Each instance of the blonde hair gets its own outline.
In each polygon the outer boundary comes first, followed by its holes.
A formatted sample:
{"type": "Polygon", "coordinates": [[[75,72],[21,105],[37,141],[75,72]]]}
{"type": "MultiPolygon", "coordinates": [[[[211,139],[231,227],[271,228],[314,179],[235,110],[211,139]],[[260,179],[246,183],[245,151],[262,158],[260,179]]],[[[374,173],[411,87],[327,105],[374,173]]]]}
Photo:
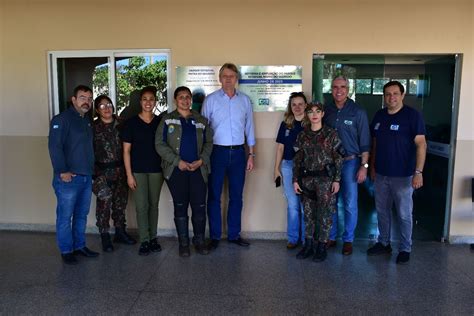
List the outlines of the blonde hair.
{"type": "Polygon", "coordinates": [[[289,129],[293,128],[295,120],[295,118],[293,112],[291,108],[291,101],[295,98],[300,97],[304,99],[305,104],[307,103],[307,99],[303,92],[294,92],[290,94],[290,96],[285,114],[284,115],[284,124],[285,122],[287,128],[289,129]]]}

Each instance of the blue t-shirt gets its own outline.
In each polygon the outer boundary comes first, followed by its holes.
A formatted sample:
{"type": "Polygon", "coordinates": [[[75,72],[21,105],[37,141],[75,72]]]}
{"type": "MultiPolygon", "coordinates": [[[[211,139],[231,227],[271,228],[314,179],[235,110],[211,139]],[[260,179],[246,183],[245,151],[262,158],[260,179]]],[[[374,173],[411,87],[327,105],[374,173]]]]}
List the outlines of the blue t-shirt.
{"type": "Polygon", "coordinates": [[[413,175],[416,167],[416,147],[414,140],[417,135],[425,135],[425,127],[423,119],[420,113],[416,110],[408,106],[404,105],[401,110],[394,114],[389,114],[386,108],[379,110],[375,115],[371,125],[371,132],[376,142],[376,146],[375,169],[378,174],[391,177],[407,177],[413,175]]]}
{"type": "Polygon", "coordinates": [[[292,160],[295,154],[294,147],[296,140],[297,136],[303,129],[302,124],[301,126],[301,121],[296,121],[295,119],[294,123],[293,128],[289,129],[284,122],[281,123],[276,140],[276,142],[284,145],[283,160],[292,160]]]}
{"type": "Polygon", "coordinates": [[[144,122],[138,115],[136,115],[127,120],[121,134],[122,141],[131,144],[131,164],[132,172],[137,173],[158,173],[162,171],[161,166],[161,158],[157,153],[155,149],[155,133],[161,118],[161,116],[154,116],[153,120],[149,123],[144,122]]]}

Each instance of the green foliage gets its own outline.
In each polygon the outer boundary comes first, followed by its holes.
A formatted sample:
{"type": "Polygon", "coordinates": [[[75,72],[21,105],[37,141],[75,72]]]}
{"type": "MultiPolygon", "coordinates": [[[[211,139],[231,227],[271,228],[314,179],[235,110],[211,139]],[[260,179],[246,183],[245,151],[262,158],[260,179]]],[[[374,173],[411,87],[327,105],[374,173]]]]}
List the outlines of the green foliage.
{"type": "MultiPolygon", "coordinates": [[[[155,86],[157,89],[157,113],[166,110],[167,104],[167,67],[166,60],[160,60],[150,64],[144,56],[135,56],[128,59],[128,63],[117,62],[116,73],[116,95],[117,93],[116,106],[119,114],[130,102],[130,96],[132,92],[137,91],[147,86],[155,86]]],[[[108,93],[108,66],[96,68],[93,75],[93,82],[94,90],[103,93],[108,93]]]]}

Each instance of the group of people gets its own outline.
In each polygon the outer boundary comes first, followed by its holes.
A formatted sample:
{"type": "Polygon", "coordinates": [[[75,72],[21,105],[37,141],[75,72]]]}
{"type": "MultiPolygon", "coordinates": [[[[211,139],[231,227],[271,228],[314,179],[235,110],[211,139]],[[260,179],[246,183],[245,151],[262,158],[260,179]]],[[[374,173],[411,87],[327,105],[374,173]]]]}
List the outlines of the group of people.
{"type": "Polygon", "coordinates": [[[54,173],[53,186],[57,199],[56,219],[57,241],[63,262],[67,264],[78,264],[77,256],[96,257],[100,254],[86,247],[85,233],[92,192],[97,196],[96,216],[104,253],[115,249],[110,234],[110,217],[115,225],[114,242],[132,245],[138,242],[127,233],[125,212],[129,189],[133,192],[140,245],[138,255],[145,255],[162,250],[157,238],[158,208],[161,189],[165,180],[173,198],[175,223],[179,242],[179,255],[187,258],[190,254],[188,206],[192,207],[193,243],[197,253],[205,255],[218,247],[222,234],[221,195],[225,177],[229,179],[229,202],[227,220],[229,242],[246,248],[251,244],[240,236],[243,191],[246,172],[253,169],[255,139],[252,107],[249,97],[235,89],[238,79],[238,69],[234,64],[226,63],[220,69],[219,78],[223,88],[206,97],[201,113],[191,109],[192,93],[188,87],[179,87],[174,91],[175,111],[155,116],[154,111],[156,103],[156,87],[144,87],[140,93],[140,112],[124,122],[114,113],[114,106],[109,96],[101,95],[94,100],[92,90],[83,84],[75,88],[71,100],[73,105],[51,120],[48,145],[54,173]],[[209,245],[205,243],[206,203],[211,239],[209,245]],[[93,104],[97,117],[93,122],[87,115],[93,104]]]}
{"type": "Polygon", "coordinates": [[[426,155],[425,127],[421,113],[403,103],[405,92],[404,87],[399,81],[390,81],[383,87],[384,107],[377,112],[370,125],[365,111],[349,97],[349,81],[344,76],[338,76],[332,80],[332,102],[325,106],[318,102],[308,103],[304,93],[291,93],[286,112],[278,132],[274,176],[277,185],[283,180],[284,193],[288,204],[287,249],[295,249],[300,242],[303,246],[296,256],[299,260],[311,257],[314,262],[324,261],[327,256],[327,250],[336,246],[339,224],[337,201],[339,196],[344,212],[344,225],[342,255],[352,255],[353,243],[358,214],[358,185],[365,181],[368,174],[374,182],[379,234],[377,243],[367,250],[367,256],[390,254],[392,208],[394,204],[400,228],[399,251],[396,262],[403,265],[409,262],[411,250],[413,221],[412,216],[413,206],[412,191],[423,186],[422,174],[426,155]]]}
{"type": "MultiPolygon", "coordinates": [[[[235,89],[240,73],[233,63],[225,63],[218,72],[221,88],[206,97],[200,113],[192,109],[192,93],[188,87],[178,87],[174,93],[175,111],[155,115],[156,87],[144,87],[140,93],[140,113],[123,122],[114,112],[115,108],[109,96],[101,95],[94,100],[92,90],[83,84],[75,88],[71,99],[72,106],[51,120],[48,146],[54,171],[53,186],[57,199],[57,241],[63,262],[67,264],[78,264],[77,256],[96,257],[100,254],[86,247],[85,233],[92,192],[97,196],[96,218],[104,253],[115,250],[110,234],[110,217],[116,227],[113,242],[132,245],[138,242],[127,233],[125,212],[129,190],[133,191],[140,245],[138,255],[162,251],[157,237],[158,207],[162,185],[166,181],[173,200],[175,224],[179,243],[178,252],[180,257],[190,257],[190,245],[188,207],[191,206],[193,233],[192,244],[197,254],[205,255],[218,248],[222,233],[221,197],[225,178],[228,178],[227,241],[246,248],[251,244],[240,236],[245,173],[254,169],[255,137],[252,105],[248,96],[235,89]],[[210,242],[205,242],[206,213],[208,218],[210,242]],[[87,115],[93,104],[97,117],[93,122],[87,115]]],[[[369,255],[391,253],[390,241],[391,207],[394,202],[401,222],[401,242],[397,263],[408,262],[411,249],[412,209],[411,193],[422,185],[422,173],[426,149],[423,120],[417,111],[403,105],[404,89],[397,81],[387,83],[384,88],[385,107],[377,113],[369,129],[367,115],[355,102],[348,98],[349,82],[345,77],[336,77],[332,83],[333,104],[326,106],[319,102],[309,103],[302,92],[291,93],[285,117],[278,132],[274,175],[277,185],[282,181],[288,204],[288,249],[295,249],[301,241],[303,246],[296,258],[303,259],[311,256],[314,261],[326,260],[327,249],[336,246],[338,221],[336,206],[337,196],[341,195],[344,205],[343,255],[351,254],[357,218],[357,184],[365,181],[370,165],[370,175],[375,181],[376,202],[380,232],[379,241],[367,251],[369,255]],[[371,140],[372,131],[372,150],[369,156],[371,140]]]]}

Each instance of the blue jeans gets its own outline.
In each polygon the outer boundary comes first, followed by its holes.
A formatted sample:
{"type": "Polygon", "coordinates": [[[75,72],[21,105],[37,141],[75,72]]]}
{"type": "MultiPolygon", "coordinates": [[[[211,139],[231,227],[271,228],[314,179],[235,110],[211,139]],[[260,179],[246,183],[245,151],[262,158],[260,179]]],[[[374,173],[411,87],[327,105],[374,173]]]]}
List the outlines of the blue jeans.
{"type": "Polygon", "coordinates": [[[228,179],[229,193],[229,200],[227,218],[228,231],[227,235],[229,240],[233,240],[239,238],[241,229],[241,215],[243,204],[243,191],[245,179],[246,165],[246,158],[244,148],[234,149],[214,146],[211,156],[211,172],[209,176],[208,191],[208,211],[210,238],[218,240],[221,238],[222,230],[221,195],[225,176],[227,175],[228,179]]]}
{"type": "Polygon", "coordinates": [[[303,205],[300,199],[300,196],[295,193],[294,190],[292,178],[293,178],[293,160],[282,160],[281,167],[281,172],[282,176],[284,193],[287,200],[288,207],[287,210],[287,228],[288,242],[290,243],[297,244],[300,239],[304,241],[304,233],[305,229],[304,220],[303,205]]]}
{"type": "MultiPolygon", "coordinates": [[[[342,174],[340,191],[337,198],[342,200],[344,212],[344,230],[342,237],[343,242],[353,242],[354,238],[354,232],[357,224],[358,214],[358,193],[357,172],[360,166],[360,159],[354,159],[350,160],[344,161],[342,169],[342,174]]],[[[337,209],[333,216],[333,224],[330,233],[329,240],[336,240],[338,233],[338,211],[337,209]]]]}
{"type": "Polygon", "coordinates": [[[56,212],[57,216],[56,223],[56,227],[57,243],[61,253],[69,253],[75,250],[80,249],[86,246],[85,235],[87,216],[89,212],[91,199],[92,187],[92,183],[91,176],[75,175],[70,182],[63,182],[60,178],[59,174],[55,174],[52,183],[57,199],[57,207],[56,212]]]}
{"type": "Polygon", "coordinates": [[[400,228],[400,240],[399,251],[411,252],[413,222],[412,217],[413,203],[412,196],[413,192],[412,181],[412,177],[389,177],[376,174],[375,183],[375,203],[377,211],[377,215],[379,234],[378,241],[386,246],[390,243],[392,206],[395,204],[396,213],[400,228]]]}

